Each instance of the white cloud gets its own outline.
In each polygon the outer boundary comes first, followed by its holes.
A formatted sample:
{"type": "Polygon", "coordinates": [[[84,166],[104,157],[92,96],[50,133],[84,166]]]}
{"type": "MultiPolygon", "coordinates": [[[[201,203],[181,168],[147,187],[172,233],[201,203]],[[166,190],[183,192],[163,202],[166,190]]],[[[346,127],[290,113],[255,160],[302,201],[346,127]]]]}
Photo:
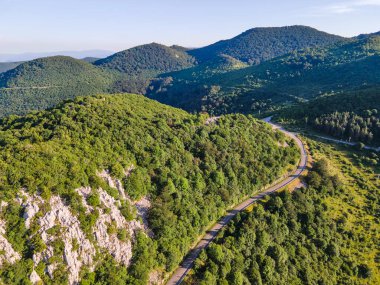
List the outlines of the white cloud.
{"type": "Polygon", "coordinates": [[[380,0],[354,0],[350,1],[343,1],[323,7],[322,9],[324,13],[331,14],[344,14],[352,12],[362,7],[371,6],[380,6],[380,0]]]}

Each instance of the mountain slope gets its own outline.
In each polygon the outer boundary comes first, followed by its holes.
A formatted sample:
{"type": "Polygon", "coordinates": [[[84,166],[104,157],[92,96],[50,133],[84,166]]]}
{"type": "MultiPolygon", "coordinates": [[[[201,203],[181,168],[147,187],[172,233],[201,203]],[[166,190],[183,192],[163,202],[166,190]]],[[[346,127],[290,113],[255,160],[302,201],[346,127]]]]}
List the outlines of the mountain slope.
{"type": "Polygon", "coordinates": [[[310,101],[298,106],[293,106],[282,110],[276,115],[279,120],[291,123],[301,127],[309,127],[317,131],[334,137],[340,139],[350,140],[352,142],[362,142],[368,144],[373,144],[380,147],[380,87],[375,88],[369,88],[358,91],[339,94],[332,96],[323,96],[310,101]]]}
{"type": "Polygon", "coordinates": [[[42,58],[27,62],[20,65],[16,68],[5,73],[0,76],[0,88],[27,87],[43,87],[58,86],[72,84],[83,84],[87,83],[87,85],[103,85],[102,81],[104,81],[104,72],[81,60],[63,56],[56,56],[54,57],[42,58]]]}
{"type": "Polygon", "coordinates": [[[73,284],[81,279],[86,284],[93,284],[93,279],[102,284],[146,284],[150,274],[161,276],[175,268],[197,237],[231,205],[279,177],[296,163],[299,154],[297,148],[280,133],[274,131],[264,123],[242,115],[227,115],[211,122],[206,115],[192,115],[138,95],[122,94],[80,97],[57,108],[21,117],[9,117],[0,121],[0,240],[7,249],[0,252],[0,279],[5,284],[26,284],[29,278],[42,279],[47,284],[73,284]]]}
{"type": "Polygon", "coordinates": [[[159,74],[184,69],[193,66],[195,63],[194,59],[186,53],[186,49],[182,47],[176,46],[169,47],[155,43],[148,44],[139,46],[119,52],[111,56],[94,62],[95,65],[111,71],[117,72],[121,74],[119,79],[114,84],[113,89],[120,92],[127,92],[143,94],[146,94],[146,89],[149,85],[150,80],[159,74]]]}
{"type": "Polygon", "coordinates": [[[343,40],[344,38],[326,33],[306,26],[288,26],[290,27],[267,28],[253,28],[231,39],[220,41],[216,43],[202,48],[191,50],[188,53],[196,58],[200,61],[206,61],[214,58],[219,55],[224,54],[249,64],[257,64],[263,61],[297,50],[308,47],[322,46],[331,44],[343,40]]]}
{"type": "Polygon", "coordinates": [[[104,59],[100,59],[94,63],[95,65],[125,73],[129,75],[142,75],[147,74],[149,75],[179,70],[193,65],[194,60],[184,52],[177,47],[172,48],[156,43],[139,46],[123,51],[119,52],[104,59]]]}
{"type": "Polygon", "coordinates": [[[270,197],[265,201],[238,215],[200,256],[195,262],[195,269],[183,283],[187,285],[194,284],[274,284],[378,284],[380,280],[377,237],[380,228],[377,222],[379,205],[376,201],[380,189],[373,172],[374,167],[366,168],[348,152],[338,150],[333,146],[308,141],[314,157],[321,159],[314,163],[314,168],[306,178],[307,186],[293,192],[284,191],[270,197]]]}
{"type": "Polygon", "coordinates": [[[115,80],[115,75],[100,69],[84,61],[62,56],[43,58],[23,63],[15,68],[4,73],[0,74],[0,117],[10,114],[24,114],[32,110],[39,110],[51,107],[67,99],[73,98],[80,95],[90,95],[107,91],[115,80]]]}
{"type": "Polygon", "coordinates": [[[203,76],[205,72],[196,71],[202,75],[191,78],[194,68],[180,72],[168,74],[170,81],[165,78],[157,85],[157,81],[153,83],[149,96],[165,103],[191,110],[204,110],[215,113],[234,112],[246,112],[270,110],[284,104],[297,102],[315,97],[325,93],[348,91],[373,85],[380,85],[380,37],[373,36],[368,38],[341,42],[328,47],[307,49],[296,51],[287,55],[265,62],[259,65],[223,73],[216,73],[211,76],[203,76]]]}

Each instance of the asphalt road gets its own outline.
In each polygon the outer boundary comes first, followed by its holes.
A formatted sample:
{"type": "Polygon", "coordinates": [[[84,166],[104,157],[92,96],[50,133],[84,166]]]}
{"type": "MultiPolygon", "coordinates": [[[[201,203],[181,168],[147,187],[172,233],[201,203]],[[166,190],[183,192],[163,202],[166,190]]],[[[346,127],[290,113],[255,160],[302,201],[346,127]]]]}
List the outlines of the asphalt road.
{"type": "MultiPolygon", "coordinates": [[[[339,144],[343,144],[353,146],[357,145],[359,143],[354,142],[350,142],[342,140],[340,140],[325,136],[313,135],[315,137],[320,138],[324,140],[331,141],[339,144]]],[[[375,151],[380,152],[380,147],[376,147],[366,146],[365,144],[364,149],[371,150],[375,151]]]]}
{"type": "Polygon", "coordinates": [[[250,205],[268,195],[281,189],[292,182],[294,180],[299,177],[306,168],[307,162],[307,153],[301,140],[296,135],[281,128],[281,127],[270,122],[271,118],[269,117],[263,120],[271,124],[274,129],[278,129],[287,136],[292,138],[297,144],[301,153],[301,158],[297,169],[289,176],[280,182],[266,189],[238,205],[231,210],[223,217],[205,234],[200,242],[191,250],[182,263],[176,270],[166,284],[169,285],[177,285],[181,283],[190,269],[192,268],[195,260],[203,249],[207,247],[216,236],[221,229],[239,212],[243,210],[250,205]]]}

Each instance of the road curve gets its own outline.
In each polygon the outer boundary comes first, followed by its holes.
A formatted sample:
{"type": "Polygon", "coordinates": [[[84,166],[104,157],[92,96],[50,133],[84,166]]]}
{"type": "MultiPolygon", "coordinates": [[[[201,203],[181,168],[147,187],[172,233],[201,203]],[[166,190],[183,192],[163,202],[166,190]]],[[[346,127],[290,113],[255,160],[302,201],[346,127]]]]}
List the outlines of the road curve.
{"type": "Polygon", "coordinates": [[[269,117],[263,120],[272,125],[273,128],[279,130],[295,141],[299,148],[301,153],[301,158],[297,169],[289,176],[280,182],[266,189],[238,205],[231,210],[223,217],[204,235],[202,239],[189,253],[181,264],[176,270],[166,284],[167,285],[177,285],[181,283],[193,265],[195,260],[203,249],[207,247],[216,236],[221,229],[239,212],[243,210],[250,205],[261,199],[267,195],[277,191],[289,184],[294,180],[299,177],[306,168],[307,164],[307,153],[301,140],[294,134],[285,130],[279,126],[270,122],[271,118],[269,117]]]}

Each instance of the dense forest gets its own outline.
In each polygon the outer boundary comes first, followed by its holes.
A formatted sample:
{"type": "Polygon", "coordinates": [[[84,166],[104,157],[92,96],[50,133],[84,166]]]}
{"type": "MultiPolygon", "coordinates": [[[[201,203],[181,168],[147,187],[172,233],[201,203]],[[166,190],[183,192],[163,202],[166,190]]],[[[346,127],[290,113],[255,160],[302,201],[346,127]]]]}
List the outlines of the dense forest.
{"type": "Polygon", "coordinates": [[[379,72],[380,60],[380,36],[369,36],[365,38],[345,40],[326,47],[307,48],[299,51],[294,51],[286,55],[264,62],[259,65],[226,72],[219,72],[209,73],[207,64],[162,76],[162,80],[153,82],[152,87],[148,92],[148,96],[164,103],[180,107],[188,110],[207,111],[214,114],[220,114],[232,112],[255,113],[276,110],[282,106],[302,102],[326,94],[334,94],[359,89],[364,87],[380,85],[380,76],[379,72]],[[200,70],[203,66],[204,70],[200,70]]]}
{"type": "Polygon", "coordinates": [[[175,45],[170,47],[155,43],[139,46],[122,51],[103,59],[88,58],[82,61],[67,57],[51,57],[34,60],[23,64],[0,75],[0,117],[11,114],[25,114],[31,111],[45,109],[54,106],[63,100],[71,99],[77,96],[92,95],[104,92],[111,93],[130,92],[128,93],[148,94],[163,102],[193,110],[207,110],[221,113],[227,110],[251,110],[255,110],[264,106],[275,105],[276,98],[271,102],[271,95],[267,93],[260,99],[258,94],[253,101],[251,95],[244,95],[247,88],[241,90],[237,88],[241,83],[234,84],[231,88],[223,78],[217,79],[224,73],[230,74],[225,78],[235,78],[228,71],[245,68],[250,64],[257,63],[306,47],[322,46],[346,39],[298,25],[292,27],[252,29],[230,40],[220,42],[204,48],[190,49],[175,45]],[[171,74],[175,71],[184,71],[178,74],[171,74]],[[224,89],[224,84],[228,88],[228,95],[224,89]],[[205,58],[205,54],[210,54],[211,58],[205,58]]]}
{"type": "Polygon", "coordinates": [[[377,246],[378,223],[372,220],[377,220],[380,206],[378,196],[379,192],[373,172],[368,175],[363,165],[361,169],[356,167],[356,160],[343,152],[309,141],[313,154],[320,158],[306,178],[307,187],[293,192],[285,191],[275,194],[247,211],[240,213],[223,231],[209,247],[196,260],[194,269],[184,284],[235,284],[379,284],[379,252],[377,246]],[[331,158],[320,157],[321,152],[331,158]],[[332,166],[332,161],[336,164],[337,168],[332,166]]]}
{"type": "Polygon", "coordinates": [[[327,96],[315,99],[303,104],[283,109],[276,115],[278,120],[303,127],[308,126],[320,132],[330,135],[339,139],[349,140],[355,142],[362,142],[367,144],[380,145],[380,88],[367,88],[362,90],[358,91],[327,96]]]}
{"type": "Polygon", "coordinates": [[[194,66],[194,59],[190,56],[180,47],[169,47],[155,43],[148,44],[139,46],[116,53],[107,58],[96,61],[95,65],[125,73],[129,75],[144,75],[144,73],[152,73],[156,74],[179,70],[189,67],[194,66]]]}
{"type": "Polygon", "coordinates": [[[366,117],[362,117],[354,113],[347,112],[341,113],[336,112],[316,118],[312,124],[315,128],[321,131],[331,135],[335,137],[347,139],[350,141],[358,141],[366,143],[372,143],[375,137],[375,142],[380,142],[380,119],[377,117],[378,113],[377,109],[373,109],[366,112],[366,117]]]}
{"type": "Polygon", "coordinates": [[[61,56],[42,58],[23,63],[12,69],[0,74],[0,117],[12,114],[25,114],[33,110],[40,110],[52,107],[65,100],[74,98],[78,96],[93,95],[106,92],[117,93],[123,92],[144,93],[152,78],[161,73],[183,69],[194,65],[194,59],[186,53],[186,49],[176,46],[171,48],[155,43],[137,47],[117,53],[105,59],[99,59],[89,58],[82,60],[61,56]]]}
{"type": "MultiPolygon", "coordinates": [[[[18,284],[26,282],[34,266],[45,284],[62,284],[67,282],[68,270],[62,255],[69,245],[55,239],[50,246],[54,249],[54,256],[50,259],[57,265],[52,277],[44,273],[49,264],[43,262],[33,266],[32,257],[47,249],[35,233],[40,230],[39,221],[49,210],[50,206],[42,207],[28,229],[24,224],[24,209],[17,201],[21,190],[47,201],[52,197],[60,197],[80,223],[80,229],[89,240],[96,244],[93,229],[100,213],[104,213],[105,206],[99,202],[99,192],[105,191],[120,202],[119,209],[127,219],[133,219],[132,205],[117,191],[106,184],[97,174],[104,169],[121,181],[130,200],[135,201],[148,196],[152,205],[149,211],[148,224],[154,234],[152,238],[140,233],[134,237],[132,266],[126,269],[98,248],[96,257],[99,261],[93,273],[82,267],[81,275],[83,284],[101,284],[94,281],[116,284],[145,284],[152,269],[169,272],[175,268],[199,235],[228,208],[290,170],[297,162],[299,154],[296,146],[279,132],[273,132],[269,126],[249,116],[239,115],[223,116],[213,123],[206,123],[207,115],[191,115],[183,111],[166,106],[137,95],[124,94],[120,95],[99,95],[95,97],[79,97],[56,108],[22,117],[12,116],[0,120],[0,198],[5,204],[6,210],[0,212],[1,219],[6,225],[4,236],[22,257],[19,262],[1,268],[0,275],[5,284],[18,284]],[[76,189],[91,186],[91,195],[86,199],[93,210],[88,213],[76,189]],[[134,166],[127,178],[124,172],[134,166]],[[285,140],[289,146],[284,147],[285,140]]],[[[107,231],[118,236],[120,240],[129,240],[125,233],[119,232],[111,223],[107,231]]],[[[49,236],[62,231],[58,227],[47,230],[49,236]]],[[[78,248],[75,242],[72,248],[78,248]]]]}
{"type": "Polygon", "coordinates": [[[155,43],[151,43],[119,52],[106,58],[94,62],[94,64],[107,70],[116,71],[122,74],[122,77],[116,81],[114,88],[115,89],[120,92],[127,92],[143,94],[145,93],[151,79],[160,74],[185,69],[194,66],[195,62],[195,59],[186,53],[186,49],[178,46],[169,47],[155,43]]]}
{"type": "Polygon", "coordinates": [[[306,26],[287,26],[289,27],[269,28],[255,28],[248,30],[241,34],[231,39],[223,40],[208,46],[198,49],[190,50],[189,53],[202,62],[211,60],[220,55],[227,55],[244,62],[248,64],[258,64],[263,61],[271,59],[285,54],[290,52],[308,47],[322,46],[331,44],[343,40],[344,38],[326,33],[306,26]]]}
{"type": "Polygon", "coordinates": [[[60,56],[56,56],[54,57],[50,57],[38,59],[23,63],[14,69],[8,71],[0,75],[0,87],[5,88],[9,88],[60,87],[83,84],[95,86],[103,87],[108,78],[108,74],[88,63],[84,61],[75,59],[70,57],[60,56]]]}
{"type": "MultiPolygon", "coordinates": [[[[252,116],[271,115],[284,125],[315,131],[348,141],[380,146],[380,35],[376,33],[347,39],[302,26],[277,28],[254,28],[234,38],[196,49],[152,43],[125,50],[103,59],[87,58],[80,60],[63,56],[48,57],[21,63],[0,63],[0,245],[0,284],[30,284],[32,278],[43,284],[120,285],[141,285],[167,279],[202,235],[230,208],[279,178],[290,174],[299,160],[299,151],[293,141],[252,116]]],[[[379,189],[380,154],[358,148],[332,146],[304,138],[315,161],[300,189],[290,192],[286,190],[265,199],[236,216],[220,233],[212,244],[202,252],[184,283],[208,285],[291,284],[380,284],[379,219],[379,189]]]]}
{"type": "Polygon", "coordinates": [[[100,69],[87,62],[69,57],[60,56],[52,57],[38,59],[23,63],[15,68],[4,73],[0,74],[0,117],[12,114],[25,114],[33,110],[39,110],[52,107],[60,103],[65,100],[74,98],[77,96],[92,95],[110,90],[114,81],[116,76],[109,72],[100,69]]]}

